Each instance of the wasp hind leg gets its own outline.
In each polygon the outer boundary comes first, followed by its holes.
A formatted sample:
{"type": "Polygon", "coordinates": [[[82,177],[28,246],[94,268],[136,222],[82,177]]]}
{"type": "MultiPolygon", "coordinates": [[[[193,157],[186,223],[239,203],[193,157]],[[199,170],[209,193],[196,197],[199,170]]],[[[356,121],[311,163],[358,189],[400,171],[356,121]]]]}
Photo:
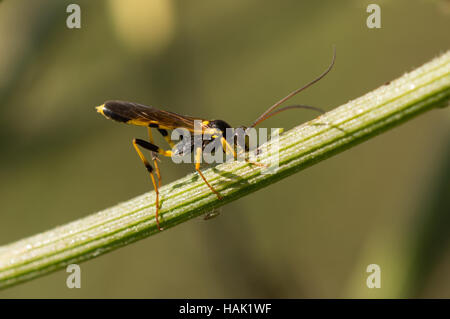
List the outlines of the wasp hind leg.
{"type": "Polygon", "coordinates": [[[173,141],[172,140],[167,130],[158,128],[157,130],[163,137],[170,146],[172,150],[175,145],[175,142],[173,141]]]}
{"type": "MultiPolygon", "coordinates": [[[[156,173],[156,175],[158,179],[158,186],[161,187],[161,182],[162,180],[160,170],[158,164],[159,159],[158,158],[158,153],[162,152],[164,156],[171,156],[171,153],[168,151],[164,151],[156,147],[154,143],[153,134],[151,128],[153,127],[148,127],[148,131],[149,141],[151,145],[139,145],[147,149],[158,149],[158,151],[151,151],[153,161],[156,173]]],[[[158,131],[163,137],[170,146],[172,148],[173,148],[175,144],[171,139],[167,131],[168,130],[157,128],[158,131]]]]}
{"type": "MultiPolygon", "coordinates": [[[[156,174],[158,181],[158,186],[160,189],[161,185],[161,180],[162,180],[159,167],[158,164],[159,159],[158,158],[157,153],[156,153],[152,151],[151,153],[156,173],[156,174]]],[[[151,129],[152,128],[148,127],[148,132],[149,140],[151,144],[154,144],[154,141],[151,129]]]]}
{"type": "Polygon", "coordinates": [[[158,177],[158,184],[156,181],[155,177],[153,173],[153,168],[148,161],[142,152],[139,148],[140,143],[139,141],[145,142],[145,141],[137,139],[133,139],[132,143],[141,160],[149,173],[153,185],[155,190],[156,199],[155,203],[156,207],[156,211],[155,215],[157,226],[159,231],[164,230],[160,227],[159,218],[159,189],[158,185],[160,180],[158,177]]]}

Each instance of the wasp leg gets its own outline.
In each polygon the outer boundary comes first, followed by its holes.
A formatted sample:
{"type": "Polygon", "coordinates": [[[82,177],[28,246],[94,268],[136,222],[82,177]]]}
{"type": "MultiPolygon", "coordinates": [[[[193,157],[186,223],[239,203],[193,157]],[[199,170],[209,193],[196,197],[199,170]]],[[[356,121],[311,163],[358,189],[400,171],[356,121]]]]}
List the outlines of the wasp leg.
{"type": "MultiPolygon", "coordinates": [[[[152,159],[155,167],[157,178],[158,176],[158,186],[161,187],[161,182],[162,180],[160,170],[157,162],[158,160],[157,153],[152,151],[152,159]]],[[[167,131],[168,130],[157,128],[159,132],[170,146],[172,150],[175,144],[171,139],[167,131]]],[[[148,131],[149,139],[150,143],[154,145],[154,141],[152,132],[151,127],[148,127],[148,131]]]]}
{"type": "Polygon", "coordinates": [[[220,201],[223,197],[220,194],[220,193],[215,190],[209,183],[203,175],[201,171],[200,170],[200,162],[202,154],[202,149],[203,148],[199,147],[196,149],[195,156],[195,168],[198,173],[213,193],[215,193],[219,200],[220,198],[220,201]]]}
{"type": "Polygon", "coordinates": [[[162,155],[166,157],[171,157],[172,155],[172,151],[170,150],[164,150],[154,144],[141,139],[134,139],[135,143],[140,146],[152,152],[162,155]]]}
{"type": "Polygon", "coordinates": [[[158,229],[159,229],[160,232],[162,229],[160,226],[158,215],[159,215],[159,189],[155,179],[155,177],[153,173],[153,168],[143,154],[139,148],[140,143],[137,142],[143,140],[133,139],[133,145],[141,160],[149,173],[151,179],[155,190],[156,198],[155,205],[156,203],[156,211],[155,216],[158,229]]]}
{"type": "MultiPolygon", "coordinates": [[[[225,150],[226,154],[230,154],[229,153],[233,154],[234,159],[237,160],[238,155],[231,145],[230,145],[224,137],[222,137],[221,140],[223,149],[225,150]]],[[[254,162],[250,161],[246,155],[244,158],[245,162],[246,162],[252,165],[263,167],[268,167],[268,165],[262,163],[254,162]]]]}
{"type": "MultiPolygon", "coordinates": [[[[153,152],[151,152],[152,156],[152,158],[155,168],[158,181],[158,186],[160,189],[161,185],[161,177],[160,170],[158,164],[158,160],[157,153],[153,152]]],[[[154,144],[154,142],[152,132],[150,127],[148,127],[148,134],[150,143],[154,144]]]]}
{"type": "Polygon", "coordinates": [[[169,144],[171,148],[172,150],[175,145],[174,141],[172,141],[169,135],[167,130],[158,128],[158,132],[162,135],[168,144],[169,144]]]}

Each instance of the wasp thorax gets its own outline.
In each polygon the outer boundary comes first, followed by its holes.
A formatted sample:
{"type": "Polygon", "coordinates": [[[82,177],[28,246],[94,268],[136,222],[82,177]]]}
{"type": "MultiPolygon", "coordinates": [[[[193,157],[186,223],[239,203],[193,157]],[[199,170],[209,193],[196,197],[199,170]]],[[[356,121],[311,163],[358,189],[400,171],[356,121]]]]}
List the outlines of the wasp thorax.
{"type": "Polygon", "coordinates": [[[225,135],[227,128],[231,128],[231,126],[229,124],[222,120],[212,120],[214,121],[210,121],[208,126],[211,128],[214,128],[222,132],[223,135],[225,136],[225,135]]]}

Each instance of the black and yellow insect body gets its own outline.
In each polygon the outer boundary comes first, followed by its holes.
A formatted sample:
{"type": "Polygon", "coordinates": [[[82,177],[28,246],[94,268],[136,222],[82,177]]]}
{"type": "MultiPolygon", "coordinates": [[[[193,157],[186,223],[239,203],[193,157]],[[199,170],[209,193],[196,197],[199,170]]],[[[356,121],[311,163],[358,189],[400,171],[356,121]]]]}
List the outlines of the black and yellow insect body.
{"type": "MultiPolygon", "coordinates": [[[[187,130],[193,134],[201,134],[210,136],[213,139],[196,147],[194,144],[188,146],[188,151],[194,153],[195,169],[206,184],[219,199],[223,199],[220,193],[213,188],[208,182],[200,170],[200,164],[205,145],[218,139],[220,140],[224,153],[231,154],[237,159],[236,149],[230,145],[227,141],[230,137],[226,135],[230,130],[231,126],[223,120],[211,120],[181,115],[152,107],[136,103],[113,100],[96,107],[97,111],[109,119],[128,124],[147,127],[149,137],[148,141],[140,139],[133,139],[132,143],[141,160],[148,171],[156,193],[156,212],[155,217],[159,231],[161,229],[158,216],[159,214],[159,189],[161,186],[161,176],[157,161],[157,154],[167,157],[171,157],[174,150],[175,143],[171,139],[168,131],[180,128],[187,130]],[[169,150],[165,150],[155,145],[152,134],[152,128],[157,129],[172,148],[169,150]],[[153,167],[149,162],[142,152],[140,148],[149,150],[152,154],[153,167]],[[196,132],[195,121],[199,121],[201,132],[196,132]]],[[[251,128],[265,120],[285,110],[296,108],[310,109],[323,112],[321,109],[305,105],[293,105],[275,109],[280,105],[295,95],[318,81],[326,75],[331,69],[334,64],[336,54],[334,50],[332,62],[326,70],[318,77],[306,85],[294,91],[273,105],[257,119],[254,122],[250,127],[251,128]]],[[[237,130],[231,130],[232,134],[236,134],[237,130]]],[[[249,162],[246,158],[249,163],[257,165],[263,164],[249,162]]],[[[241,127],[245,131],[247,127],[241,127]]]]}

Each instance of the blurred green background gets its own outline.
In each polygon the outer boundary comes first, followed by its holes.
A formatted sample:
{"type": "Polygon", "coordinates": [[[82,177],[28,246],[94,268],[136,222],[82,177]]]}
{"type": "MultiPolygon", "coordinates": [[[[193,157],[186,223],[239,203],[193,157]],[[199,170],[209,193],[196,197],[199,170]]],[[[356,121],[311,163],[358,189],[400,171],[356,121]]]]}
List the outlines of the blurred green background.
{"type": "MultiPolygon", "coordinates": [[[[0,239],[0,246],[88,215],[152,189],[151,183],[131,144],[132,137],[146,137],[146,129],[110,122],[94,112],[94,107],[109,99],[128,100],[194,116],[223,119],[235,126],[248,125],[275,101],[321,73],[331,60],[333,43],[337,48],[337,62],[329,76],[290,102],[314,105],[330,110],[407,72],[449,49],[450,1],[376,1],[381,7],[382,29],[366,28],[367,5],[375,1],[348,0],[344,1],[277,1],[237,0],[229,1],[114,0],[110,1],[6,0],[0,3],[0,239]],[[66,28],[66,6],[72,2],[81,6],[81,29],[66,28]]],[[[63,270],[0,292],[0,297],[170,298],[271,297],[275,298],[392,297],[450,297],[450,115],[448,109],[439,109],[425,114],[363,144],[222,208],[220,217],[206,221],[200,218],[82,264],[82,289],[68,289],[65,283],[67,275],[63,270]],[[381,290],[366,287],[366,266],[373,263],[381,266],[381,290]],[[274,226],[273,215],[279,216],[274,226]]],[[[309,111],[292,111],[267,121],[267,126],[289,129],[316,116],[309,111]]],[[[192,165],[177,165],[166,159],[160,164],[165,184],[193,171],[192,165]]]]}

